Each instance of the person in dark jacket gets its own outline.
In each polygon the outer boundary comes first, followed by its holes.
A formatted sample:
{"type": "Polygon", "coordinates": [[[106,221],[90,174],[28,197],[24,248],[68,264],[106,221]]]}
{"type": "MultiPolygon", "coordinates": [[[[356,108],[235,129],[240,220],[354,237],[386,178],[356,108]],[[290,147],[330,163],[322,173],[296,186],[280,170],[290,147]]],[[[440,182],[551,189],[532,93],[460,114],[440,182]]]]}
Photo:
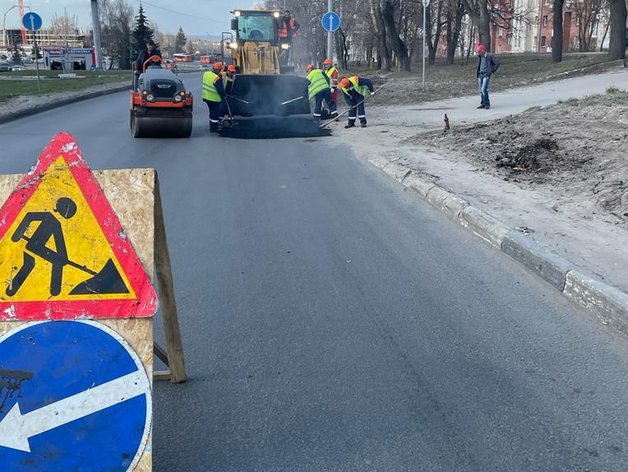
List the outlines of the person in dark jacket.
{"type": "Polygon", "coordinates": [[[161,58],[163,56],[153,40],[149,39],[146,43],[146,49],[142,50],[139,54],[136,61],[135,73],[138,77],[142,72],[143,66],[145,62],[153,56],[157,56],[161,58]]]}
{"type": "Polygon", "coordinates": [[[375,91],[371,80],[366,78],[360,77],[356,75],[348,78],[343,78],[339,84],[339,88],[343,93],[346,103],[350,107],[348,123],[344,128],[351,128],[355,126],[356,116],[356,108],[357,110],[357,117],[360,121],[361,127],[366,127],[367,123],[364,104],[367,94],[374,95],[375,91]]]}
{"type": "Polygon", "coordinates": [[[478,57],[478,61],[477,74],[479,89],[481,97],[481,104],[476,108],[483,109],[490,109],[490,102],[488,90],[491,76],[497,71],[500,65],[499,61],[495,57],[495,56],[487,52],[485,46],[480,44],[476,50],[478,57]]]}

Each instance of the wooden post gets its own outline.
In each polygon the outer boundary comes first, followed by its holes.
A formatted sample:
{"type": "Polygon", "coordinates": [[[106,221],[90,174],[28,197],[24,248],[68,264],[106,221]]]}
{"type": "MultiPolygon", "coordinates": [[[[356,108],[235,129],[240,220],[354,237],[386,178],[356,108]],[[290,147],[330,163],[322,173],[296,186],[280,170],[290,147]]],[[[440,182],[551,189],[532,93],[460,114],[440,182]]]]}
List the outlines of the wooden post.
{"type": "MultiPolygon", "coordinates": [[[[155,262],[159,293],[159,297],[167,345],[167,355],[169,371],[169,378],[172,383],[181,383],[187,380],[184,358],[184,354],[178,318],[172,272],[162,205],[159,180],[157,173],[155,173],[155,262]]],[[[157,372],[154,378],[158,380],[168,378],[167,372],[157,372]]],[[[159,346],[155,345],[157,356],[161,358],[163,351],[159,346]]]]}

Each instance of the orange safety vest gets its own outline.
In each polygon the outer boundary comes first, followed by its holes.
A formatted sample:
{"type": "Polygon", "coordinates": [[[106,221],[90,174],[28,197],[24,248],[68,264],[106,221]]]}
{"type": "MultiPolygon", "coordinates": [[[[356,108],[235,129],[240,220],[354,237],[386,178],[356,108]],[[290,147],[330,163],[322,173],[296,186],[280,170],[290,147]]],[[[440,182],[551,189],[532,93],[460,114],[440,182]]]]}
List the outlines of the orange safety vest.
{"type": "MultiPolygon", "coordinates": [[[[286,21],[282,17],[281,23],[282,27],[279,32],[279,37],[282,38],[287,38],[288,34],[288,30],[286,26],[286,21]]],[[[290,26],[292,33],[292,39],[296,38],[295,26],[296,26],[294,18],[290,18],[290,26]]]]}

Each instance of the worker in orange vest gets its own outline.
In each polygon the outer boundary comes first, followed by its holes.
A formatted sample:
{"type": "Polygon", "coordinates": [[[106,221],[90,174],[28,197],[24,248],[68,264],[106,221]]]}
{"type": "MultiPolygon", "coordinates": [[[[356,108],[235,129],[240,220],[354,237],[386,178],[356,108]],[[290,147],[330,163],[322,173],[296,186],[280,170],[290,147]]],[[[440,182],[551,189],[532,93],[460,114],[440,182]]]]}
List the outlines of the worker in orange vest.
{"type": "Polygon", "coordinates": [[[339,80],[339,72],[337,68],[333,64],[331,59],[328,58],[323,61],[324,68],[326,73],[331,80],[332,94],[332,100],[336,106],[337,104],[337,92],[339,80]]]}
{"type": "Polygon", "coordinates": [[[292,18],[289,10],[285,10],[283,17],[279,21],[279,38],[282,43],[291,43],[298,36],[296,34],[300,27],[300,25],[292,18]]]}
{"type": "Polygon", "coordinates": [[[221,75],[226,96],[227,95],[231,95],[236,72],[237,70],[234,65],[228,65],[227,69],[221,73],[221,75]]]}

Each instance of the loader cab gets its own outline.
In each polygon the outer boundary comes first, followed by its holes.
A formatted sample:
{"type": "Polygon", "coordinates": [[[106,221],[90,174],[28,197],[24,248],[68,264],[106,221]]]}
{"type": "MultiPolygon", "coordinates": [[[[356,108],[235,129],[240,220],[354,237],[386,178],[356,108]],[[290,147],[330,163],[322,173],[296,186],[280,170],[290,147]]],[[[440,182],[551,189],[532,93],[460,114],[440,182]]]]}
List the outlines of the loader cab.
{"type": "Polygon", "coordinates": [[[234,62],[240,74],[262,74],[279,75],[286,70],[282,68],[281,59],[290,45],[280,44],[278,28],[281,12],[277,10],[234,10],[231,26],[235,34],[235,40],[229,43],[234,62]]]}
{"type": "Polygon", "coordinates": [[[256,10],[252,11],[238,10],[231,12],[234,16],[232,20],[232,29],[236,34],[236,43],[241,46],[246,42],[267,42],[277,46],[278,42],[278,22],[281,15],[279,11],[261,11],[256,10]]]}

